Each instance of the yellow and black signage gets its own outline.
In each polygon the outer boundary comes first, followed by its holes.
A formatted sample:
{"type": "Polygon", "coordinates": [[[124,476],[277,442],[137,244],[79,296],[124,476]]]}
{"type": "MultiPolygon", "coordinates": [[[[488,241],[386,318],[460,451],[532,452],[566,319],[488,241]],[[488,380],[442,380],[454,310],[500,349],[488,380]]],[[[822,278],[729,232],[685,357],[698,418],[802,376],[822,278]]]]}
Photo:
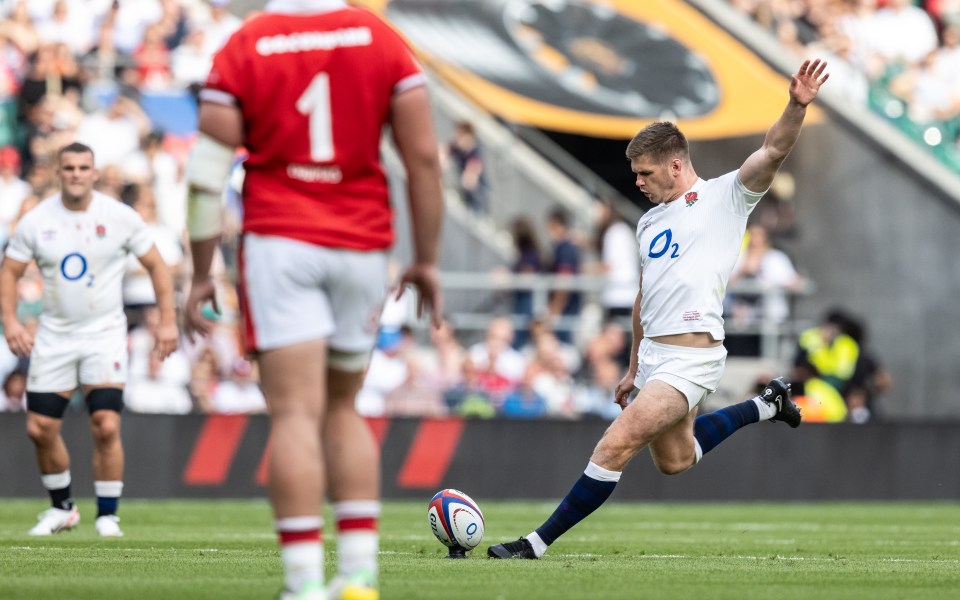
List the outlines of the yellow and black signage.
{"type": "Polygon", "coordinates": [[[676,119],[690,139],[710,139],[763,133],[779,115],[786,101],[787,82],[730,35],[681,0],[362,0],[358,2],[378,11],[410,40],[423,61],[455,88],[488,111],[508,121],[553,131],[611,138],[629,138],[651,120],[676,119]]]}

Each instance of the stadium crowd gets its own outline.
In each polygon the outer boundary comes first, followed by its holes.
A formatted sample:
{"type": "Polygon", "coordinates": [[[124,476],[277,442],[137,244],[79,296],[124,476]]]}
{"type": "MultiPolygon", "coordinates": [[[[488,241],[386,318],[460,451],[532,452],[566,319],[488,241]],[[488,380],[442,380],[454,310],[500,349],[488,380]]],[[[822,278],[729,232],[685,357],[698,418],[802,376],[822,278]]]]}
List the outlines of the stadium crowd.
{"type": "Polygon", "coordinates": [[[835,75],[835,90],[858,106],[866,106],[898,126],[903,132],[928,148],[950,168],[960,173],[960,4],[954,0],[729,0],[732,5],[775,34],[779,41],[798,56],[819,55],[828,60],[835,75]]]}
{"type": "MultiPolygon", "coordinates": [[[[174,274],[181,306],[191,270],[185,235],[185,185],[182,170],[195,132],[195,97],[216,51],[241,23],[224,0],[0,0],[0,244],[5,243],[19,218],[56,189],[56,151],[74,140],[93,147],[101,176],[96,188],[134,207],[153,230],[156,246],[174,274]]],[[[529,295],[519,291],[494,312],[481,340],[474,340],[448,323],[435,331],[412,327],[412,307],[387,305],[382,320],[382,329],[357,406],[365,415],[553,417],[576,418],[590,414],[611,420],[620,410],[611,399],[629,358],[629,317],[637,282],[633,227],[613,215],[608,204],[599,200],[593,231],[574,231],[563,211],[529,216],[512,224],[517,257],[512,272],[561,275],[587,273],[607,276],[609,284],[597,298],[584,299],[575,293],[553,293],[545,314],[534,314],[529,295]],[[599,312],[598,327],[586,337],[553,327],[558,317],[580,315],[590,301],[599,312]],[[527,316],[530,327],[517,328],[508,314],[527,316]],[[539,229],[550,232],[547,245],[536,237],[539,229]]],[[[149,277],[136,260],[131,259],[124,286],[124,303],[129,323],[130,367],[124,400],[131,411],[154,413],[244,413],[265,411],[255,363],[243,356],[238,323],[238,300],[232,284],[240,210],[235,185],[227,200],[226,232],[215,274],[222,283],[216,331],[209,339],[182,340],[180,348],[163,362],[150,352],[158,316],[149,277]]],[[[789,259],[766,241],[793,234],[791,214],[792,178],[783,173],[755,216],[753,242],[747,245],[734,277],[789,290],[803,282],[789,259]]],[[[473,212],[484,215],[490,191],[482,175],[482,155],[468,123],[460,123],[448,166],[473,212]]],[[[22,410],[26,364],[0,343],[0,375],[6,399],[0,410],[22,410]]],[[[730,296],[727,316],[734,324],[754,324],[767,313],[786,319],[786,305],[764,306],[754,297],[730,296]]],[[[33,266],[19,283],[19,319],[33,328],[42,309],[40,276],[33,266]]],[[[825,8],[819,3],[738,2],[758,18],[778,19],[801,4],[815,16],[794,14],[791,22],[811,20],[825,8]]],[[[829,45],[835,30],[820,27],[816,36],[797,35],[798,40],[829,45]]],[[[944,44],[940,48],[946,61],[948,33],[957,22],[943,17],[944,44]]]]}

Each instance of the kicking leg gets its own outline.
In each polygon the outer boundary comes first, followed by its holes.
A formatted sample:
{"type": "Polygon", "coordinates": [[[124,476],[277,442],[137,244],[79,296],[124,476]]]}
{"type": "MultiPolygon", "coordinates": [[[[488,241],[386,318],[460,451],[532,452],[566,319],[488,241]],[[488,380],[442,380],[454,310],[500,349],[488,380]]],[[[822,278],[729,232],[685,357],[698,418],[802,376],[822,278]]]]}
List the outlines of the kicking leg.
{"type": "Polygon", "coordinates": [[[789,397],[789,385],[779,377],[770,381],[760,395],[740,403],[731,405],[713,412],[705,414],[697,418],[694,424],[694,434],[697,444],[697,461],[705,454],[714,448],[743,426],[763,420],[784,421],[794,428],[799,426],[802,418],[800,410],[789,397]]]}
{"type": "Polygon", "coordinates": [[[664,431],[672,427],[686,416],[689,410],[686,398],[674,388],[660,381],[652,381],[641,389],[633,402],[614,420],[597,445],[586,469],[551,516],[534,532],[515,542],[494,545],[488,548],[488,556],[495,558],[539,558],[554,541],[602,505],[612,493],[624,468],[634,456],[664,431]]]}

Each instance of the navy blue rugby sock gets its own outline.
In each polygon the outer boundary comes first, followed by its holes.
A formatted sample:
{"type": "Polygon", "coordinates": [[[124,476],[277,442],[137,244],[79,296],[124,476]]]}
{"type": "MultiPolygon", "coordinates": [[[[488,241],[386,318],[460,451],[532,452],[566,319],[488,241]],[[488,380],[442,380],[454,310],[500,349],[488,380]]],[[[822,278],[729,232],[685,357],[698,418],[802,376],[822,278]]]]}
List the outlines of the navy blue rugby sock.
{"type": "Polygon", "coordinates": [[[740,428],[751,423],[759,422],[760,418],[759,411],[755,401],[751,399],[746,401],[723,408],[713,412],[702,415],[696,418],[694,424],[694,435],[701,448],[703,455],[714,448],[740,428]]]}
{"type": "Polygon", "coordinates": [[[535,532],[547,547],[563,534],[589,515],[603,504],[613,492],[622,473],[610,471],[590,462],[585,471],[552,514],[535,532]]]}

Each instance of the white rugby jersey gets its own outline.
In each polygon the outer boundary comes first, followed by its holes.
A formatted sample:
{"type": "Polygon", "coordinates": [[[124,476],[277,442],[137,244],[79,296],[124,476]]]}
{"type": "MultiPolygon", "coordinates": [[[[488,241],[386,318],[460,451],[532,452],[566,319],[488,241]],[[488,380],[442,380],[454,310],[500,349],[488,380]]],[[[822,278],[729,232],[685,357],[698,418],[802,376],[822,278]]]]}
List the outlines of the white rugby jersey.
{"type": "Polygon", "coordinates": [[[637,230],[642,276],[641,322],[645,338],[691,332],[708,332],[717,340],[724,339],[722,308],[728,280],[739,254],[748,216],[764,194],[748,191],[738,179],[738,170],[708,181],[700,179],[686,192],[670,203],[658,205],[646,213],[638,222],[637,230]]]}
{"type": "Polygon", "coordinates": [[[152,248],[153,241],[146,223],[132,208],[104,194],[94,192],[94,196],[86,211],[71,211],[64,206],[59,193],[44,200],[20,220],[5,252],[6,256],[21,262],[36,260],[43,278],[43,309],[39,323],[40,327],[59,334],[87,334],[126,326],[122,300],[122,282],[128,254],[143,256],[152,248]]]}

